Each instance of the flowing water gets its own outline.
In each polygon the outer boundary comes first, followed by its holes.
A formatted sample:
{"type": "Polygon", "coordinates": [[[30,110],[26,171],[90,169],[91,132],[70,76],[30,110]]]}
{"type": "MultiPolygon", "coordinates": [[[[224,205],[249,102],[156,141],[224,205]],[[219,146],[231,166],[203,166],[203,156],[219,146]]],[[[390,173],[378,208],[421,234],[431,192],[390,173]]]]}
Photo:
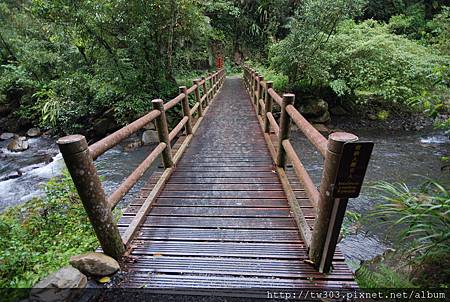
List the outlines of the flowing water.
{"type": "MultiPolygon", "coordinates": [[[[54,139],[41,137],[29,140],[30,148],[23,152],[11,152],[6,149],[7,142],[0,142],[0,211],[4,210],[6,207],[23,203],[31,198],[44,195],[43,186],[50,178],[60,175],[65,165],[54,139]],[[22,176],[10,179],[5,178],[18,173],[22,176]]],[[[127,176],[141,163],[156,145],[149,145],[140,147],[132,151],[126,151],[126,143],[110,149],[95,161],[98,173],[101,177],[106,194],[111,194],[123,180],[127,176]]],[[[122,206],[127,204],[127,203],[145,182],[146,176],[152,173],[158,167],[156,162],[141,179],[120,204],[122,206]]]]}
{"type": "MultiPolygon", "coordinates": [[[[359,198],[350,200],[348,209],[363,215],[376,204],[380,202],[366,186],[380,180],[404,182],[412,186],[423,181],[416,174],[437,178],[445,177],[441,171],[441,156],[448,156],[450,145],[449,138],[433,130],[427,130],[420,132],[365,130],[353,130],[362,140],[373,141],[375,146],[366,178],[366,185],[359,198]]],[[[64,167],[64,163],[53,138],[42,138],[30,139],[30,149],[19,153],[13,153],[6,150],[6,142],[0,142],[0,211],[9,206],[20,204],[32,198],[43,194],[43,184],[52,177],[59,175],[64,167]],[[5,180],[10,174],[20,171],[21,177],[5,180]]],[[[99,174],[105,177],[103,182],[106,193],[111,193],[124,178],[131,173],[134,169],[146,156],[154,146],[148,145],[131,152],[125,151],[124,146],[118,146],[108,151],[97,160],[96,164],[99,174]]],[[[346,237],[340,244],[341,249],[348,259],[357,261],[369,259],[381,253],[390,246],[390,242],[383,239],[381,230],[371,228],[346,237]]],[[[322,170],[322,160],[320,155],[307,141],[301,134],[296,132],[292,134],[294,146],[301,156],[302,161],[316,183],[319,183],[322,170]]],[[[144,181],[140,181],[121,204],[126,204],[142,185],[144,181]]],[[[146,174],[153,172],[157,167],[153,165],[146,174]]]]}

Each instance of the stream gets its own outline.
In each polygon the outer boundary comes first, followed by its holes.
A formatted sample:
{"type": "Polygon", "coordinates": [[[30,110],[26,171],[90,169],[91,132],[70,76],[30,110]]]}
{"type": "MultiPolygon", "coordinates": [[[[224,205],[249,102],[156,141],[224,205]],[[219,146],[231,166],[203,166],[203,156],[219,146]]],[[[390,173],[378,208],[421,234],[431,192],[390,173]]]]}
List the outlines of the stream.
{"type": "MultiPolygon", "coordinates": [[[[401,181],[413,186],[424,181],[418,174],[437,179],[438,178],[448,177],[448,172],[441,172],[441,156],[449,156],[450,142],[448,137],[433,129],[424,130],[417,132],[368,130],[361,129],[352,131],[363,141],[373,141],[375,145],[365,181],[365,186],[362,191],[360,197],[349,201],[348,209],[363,215],[376,204],[380,202],[378,198],[374,197],[368,186],[376,181],[383,180],[394,182],[401,181]]],[[[29,140],[30,148],[24,152],[14,153],[6,150],[7,141],[0,141],[0,212],[9,206],[21,204],[34,197],[44,195],[43,186],[50,178],[61,174],[64,163],[53,138],[40,137],[29,140]],[[21,174],[18,178],[7,179],[11,174],[21,174]]],[[[154,144],[138,148],[133,151],[126,151],[123,145],[119,145],[102,155],[96,162],[99,175],[104,176],[103,181],[104,187],[107,194],[111,193],[121,182],[125,176],[129,175],[154,147],[154,144]]],[[[369,259],[384,252],[392,243],[383,238],[383,231],[371,226],[371,230],[361,230],[344,238],[339,245],[346,258],[352,261],[358,262],[369,259]]],[[[318,184],[322,173],[322,157],[297,130],[291,134],[294,147],[301,155],[301,159],[314,181],[318,184]]],[[[120,204],[124,207],[143,184],[145,180],[141,180],[124,199],[120,204]]],[[[157,167],[155,163],[145,175],[150,175],[157,167]]]]}

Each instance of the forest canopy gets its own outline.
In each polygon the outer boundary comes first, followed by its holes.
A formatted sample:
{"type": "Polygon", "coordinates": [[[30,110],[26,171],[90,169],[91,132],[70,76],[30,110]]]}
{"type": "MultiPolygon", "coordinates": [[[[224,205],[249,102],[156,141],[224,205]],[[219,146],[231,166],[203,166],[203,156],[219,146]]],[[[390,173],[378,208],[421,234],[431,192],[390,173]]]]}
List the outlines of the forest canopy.
{"type": "Polygon", "coordinates": [[[263,0],[256,1],[234,0],[201,1],[197,0],[143,1],[105,0],[88,1],[48,0],[7,0],[0,3],[0,126],[4,130],[19,131],[22,126],[38,125],[63,133],[89,133],[98,120],[107,117],[113,120],[117,127],[133,120],[149,110],[153,98],[168,98],[177,93],[177,79],[186,75],[194,76],[197,70],[214,69],[214,59],[219,56],[225,57],[227,68],[238,66],[245,60],[254,62],[277,76],[277,80],[281,89],[308,91],[313,94],[328,88],[340,102],[368,104],[373,98],[387,103],[398,102],[409,108],[419,108],[436,117],[448,114],[449,63],[449,10],[447,1],[401,0],[263,0]]]}

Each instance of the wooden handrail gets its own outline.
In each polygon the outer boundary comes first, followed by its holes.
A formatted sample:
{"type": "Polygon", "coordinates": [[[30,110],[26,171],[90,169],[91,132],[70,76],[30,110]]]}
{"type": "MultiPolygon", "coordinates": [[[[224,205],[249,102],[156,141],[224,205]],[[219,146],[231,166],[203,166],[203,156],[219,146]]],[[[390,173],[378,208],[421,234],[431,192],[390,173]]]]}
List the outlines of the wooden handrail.
{"type": "MultiPolygon", "coordinates": [[[[118,203],[132,188],[158,157],[162,153],[165,169],[161,182],[164,183],[173,170],[172,166],[179,160],[203,118],[199,118],[194,126],[190,125],[192,120],[188,97],[189,93],[196,92],[197,102],[194,107],[201,108],[202,102],[206,99],[207,106],[215,96],[224,82],[225,70],[221,69],[197,82],[191,88],[180,87],[180,93],[174,98],[166,103],[161,100],[153,100],[152,103],[155,109],[133,122],[90,146],[86,142],[84,136],[78,135],[65,137],[58,140],[58,144],[81,199],[104,252],[118,260],[124,251],[123,243],[128,244],[138,225],[143,221],[152,201],[146,201],[122,237],[119,232],[112,218],[112,210],[118,203]],[[108,150],[115,146],[128,137],[156,119],[158,135],[160,142],[147,157],[118,187],[107,199],[96,171],[93,161],[108,150]],[[183,110],[183,117],[169,134],[167,118],[165,112],[181,102],[183,110]],[[185,127],[187,138],[174,157],[172,153],[170,143],[181,131],[185,127]],[[203,90],[204,97],[200,98],[200,86],[203,90]],[[207,79],[209,83],[209,90],[206,90],[207,79]]],[[[157,192],[150,194],[155,197],[157,192]]]]}
{"type": "Polygon", "coordinates": [[[153,110],[139,119],[120,129],[99,141],[89,146],[89,153],[93,160],[97,159],[97,158],[108,150],[116,146],[122,141],[130,136],[151,122],[160,115],[159,111],[153,110]]]}
{"type": "Polygon", "coordinates": [[[341,132],[332,133],[327,139],[304,118],[293,105],[294,95],[285,94],[281,98],[272,87],[270,82],[262,82],[262,76],[244,64],[244,84],[248,91],[264,133],[265,138],[272,156],[277,164],[277,170],[288,198],[293,213],[306,244],[309,246],[309,258],[320,272],[329,272],[346,208],[348,198],[336,198],[334,191],[335,182],[339,173],[350,173],[346,170],[340,171],[341,158],[345,156],[349,157],[354,156],[353,153],[343,154],[345,144],[355,142],[359,139],[353,134],[341,132]],[[289,131],[291,121],[296,124],[299,130],[305,135],[308,140],[321,154],[324,158],[324,166],[319,190],[318,190],[293,147],[289,139],[289,131]],[[288,180],[285,176],[286,157],[290,160],[298,179],[302,184],[313,207],[317,210],[312,236],[303,214],[299,209],[288,180]],[[282,108],[279,127],[272,114],[273,100],[282,108]],[[269,134],[272,127],[278,139],[277,149],[273,144],[269,134]],[[264,104],[264,113],[259,111],[264,104]],[[259,118],[261,113],[264,120],[259,118]],[[260,98],[264,95],[264,101],[260,98]]]}
{"type": "Polygon", "coordinates": [[[147,157],[119,186],[108,198],[108,203],[110,208],[114,209],[120,200],[125,196],[148,169],[153,163],[158,156],[163,152],[167,145],[164,143],[159,143],[157,146],[147,157]]]}
{"type": "Polygon", "coordinates": [[[273,116],[272,112],[267,112],[266,115],[268,119],[270,126],[271,127],[272,127],[274,131],[276,136],[278,136],[280,130],[278,125],[274,117],[273,116]]]}
{"type": "Polygon", "coordinates": [[[317,208],[319,197],[319,192],[317,188],[314,184],[306,169],[304,167],[300,159],[294,149],[290,141],[288,140],[283,140],[282,144],[292,164],[297,176],[303,185],[310,201],[314,208],[317,208]]]}

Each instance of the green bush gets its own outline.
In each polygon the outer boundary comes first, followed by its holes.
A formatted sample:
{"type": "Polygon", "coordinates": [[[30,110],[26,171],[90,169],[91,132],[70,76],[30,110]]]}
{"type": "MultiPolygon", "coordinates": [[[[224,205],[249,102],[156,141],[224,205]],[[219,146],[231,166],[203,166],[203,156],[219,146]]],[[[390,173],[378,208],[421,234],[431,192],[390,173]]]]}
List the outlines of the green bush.
{"type": "MultiPolygon", "coordinates": [[[[449,63],[449,59],[442,56],[431,48],[423,46],[404,37],[389,33],[388,28],[384,25],[372,20],[365,21],[359,24],[349,20],[339,26],[336,34],[331,37],[328,44],[324,48],[323,56],[327,64],[324,78],[330,83],[340,82],[337,89],[334,84],[330,85],[338,95],[361,94],[365,95],[370,94],[379,97],[388,102],[399,102],[407,104],[407,102],[422,95],[422,91],[435,92],[435,83],[432,78],[435,68],[449,63]]],[[[359,101],[364,101],[368,98],[360,98],[359,101]]]]}
{"type": "Polygon", "coordinates": [[[67,264],[70,256],[94,250],[98,246],[98,242],[81,203],[76,192],[70,177],[66,171],[62,177],[50,180],[45,186],[45,197],[32,199],[23,205],[9,208],[0,214],[0,288],[30,288],[43,277],[67,264]]]}
{"type": "Polygon", "coordinates": [[[374,271],[363,265],[357,270],[355,274],[355,278],[357,282],[359,287],[366,289],[375,288],[412,288],[417,287],[409,280],[405,276],[398,273],[394,271],[390,268],[382,264],[374,271]]]}
{"type": "Polygon", "coordinates": [[[386,182],[381,182],[373,187],[380,192],[385,202],[375,208],[371,214],[372,217],[378,218],[380,225],[385,226],[390,234],[395,234],[394,238],[400,247],[401,252],[417,270],[415,279],[422,280],[428,280],[429,285],[445,284],[445,278],[450,275],[449,265],[450,261],[450,192],[448,183],[441,184],[435,181],[429,180],[414,190],[403,184],[390,184],[386,182]],[[433,268],[432,276],[429,275],[429,267],[433,268]],[[434,279],[430,283],[429,279],[434,279]]]}

